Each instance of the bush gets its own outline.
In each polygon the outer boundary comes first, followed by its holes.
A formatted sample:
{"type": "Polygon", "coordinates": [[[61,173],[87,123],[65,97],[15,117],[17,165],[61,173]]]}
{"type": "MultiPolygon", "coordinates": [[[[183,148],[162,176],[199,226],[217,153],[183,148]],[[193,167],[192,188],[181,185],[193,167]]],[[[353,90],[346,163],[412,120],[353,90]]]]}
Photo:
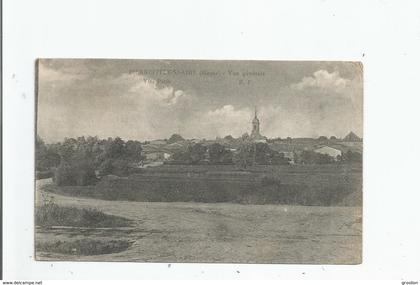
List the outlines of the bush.
{"type": "Polygon", "coordinates": [[[357,152],[353,152],[350,150],[348,150],[343,156],[343,160],[349,162],[362,162],[363,158],[361,153],[357,152]]]}
{"type": "Polygon", "coordinates": [[[333,163],[335,159],[331,156],[327,154],[318,153],[314,151],[310,150],[303,150],[298,159],[299,162],[305,164],[324,164],[333,163]]]}
{"type": "Polygon", "coordinates": [[[53,202],[48,202],[45,204],[36,208],[35,215],[35,225],[44,227],[59,226],[88,227],[119,227],[128,226],[132,223],[130,220],[116,216],[104,214],[104,213],[94,209],[82,209],[74,207],[63,207],[59,206],[53,202]]]}
{"type": "Polygon", "coordinates": [[[96,178],[95,172],[92,166],[88,163],[81,161],[71,164],[63,161],[56,170],[54,175],[53,180],[58,186],[72,186],[70,185],[80,186],[91,185],[95,183],[97,179],[96,178]]]}
{"type": "Polygon", "coordinates": [[[107,175],[111,174],[112,175],[123,176],[127,176],[129,172],[129,162],[128,160],[120,159],[107,159],[100,165],[99,170],[100,175],[107,175]]]}

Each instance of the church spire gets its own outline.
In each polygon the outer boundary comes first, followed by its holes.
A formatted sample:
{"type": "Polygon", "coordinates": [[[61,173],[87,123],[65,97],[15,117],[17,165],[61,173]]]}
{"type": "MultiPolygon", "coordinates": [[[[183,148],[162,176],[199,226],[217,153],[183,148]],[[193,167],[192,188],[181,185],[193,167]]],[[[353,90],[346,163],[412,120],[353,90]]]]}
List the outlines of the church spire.
{"type": "Polygon", "coordinates": [[[252,126],[251,139],[255,141],[266,141],[266,138],[260,134],[260,122],[257,116],[258,115],[257,110],[257,106],[254,106],[254,118],[252,121],[252,126]]]}
{"type": "Polygon", "coordinates": [[[252,128],[251,137],[254,138],[258,138],[260,137],[259,128],[259,119],[257,117],[257,107],[255,106],[254,120],[253,118],[252,123],[252,128]]]}

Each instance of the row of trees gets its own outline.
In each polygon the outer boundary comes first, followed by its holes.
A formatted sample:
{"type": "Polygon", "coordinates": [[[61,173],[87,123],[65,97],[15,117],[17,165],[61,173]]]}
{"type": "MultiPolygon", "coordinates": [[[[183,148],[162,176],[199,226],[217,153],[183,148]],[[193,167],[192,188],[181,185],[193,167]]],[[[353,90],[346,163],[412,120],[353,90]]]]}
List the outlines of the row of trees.
{"type": "Polygon", "coordinates": [[[46,145],[41,138],[37,137],[36,144],[36,171],[54,171],[54,176],[53,178],[58,185],[85,185],[92,184],[96,179],[96,171],[101,175],[113,174],[123,176],[128,174],[130,164],[139,162],[143,160],[141,142],[131,140],[125,141],[118,137],[114,139],[101,140],[96,137],[92,137],[66,138],[63,142],[46,145]]]}
{"type": "Polygon", "coordinates": [[[185,151],[176,153],[172,156],[174,163],[191,164],[209,163],[210,164],[236,164],[241,168],[245,168],[250,165],[255,164],[288,164],[290,160],[283,155],[285,154],[272,150],[266,143],[244,143],[240,145],[238,149],[234,152],[219,143],[214,143],[208,146],[198,143],[197,144],[189,145],[185,151]]]}
{"type": "Polygon", "coordinates": [[[222,145],[218,143],[211,144],[208,147],[200,143],[188,145],[186,150],[174,153],[172,157],[174,163],[191,164],[197,164],[201,163],[205,161],[212,164],[231,164],[233,161],[233,154],[231,150],[226,148],[222,145]]]}

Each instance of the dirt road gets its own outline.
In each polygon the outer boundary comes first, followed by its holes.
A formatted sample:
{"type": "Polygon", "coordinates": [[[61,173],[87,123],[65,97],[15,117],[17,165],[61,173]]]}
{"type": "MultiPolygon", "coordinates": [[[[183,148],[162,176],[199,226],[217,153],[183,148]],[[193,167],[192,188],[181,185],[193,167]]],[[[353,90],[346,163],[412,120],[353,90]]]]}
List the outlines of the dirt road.
{"type": "Polygon", "coordinates": [[[85,238],[110,239],[126,239],[134,242],[130,248],[122,252],[110,254],[88,256],[66,255],[38,252],[36,257],[40,260],[53,260],[62,259],[69,260],[92,261],[184,262],[289,263],[355,264],[361,262],[362,226],[362,211],[360,207],[322,207],[266,205],[215,204],[193,203],[154,203],[119,201],[108,201],[85,198],[77,198],[47,193],[59,205],[94,208],[109,214],[125,217],[134,220],[134,227],[117,229],[63,229],[37,230],[36,239],[40,241],[68,240],[85,238]]]}

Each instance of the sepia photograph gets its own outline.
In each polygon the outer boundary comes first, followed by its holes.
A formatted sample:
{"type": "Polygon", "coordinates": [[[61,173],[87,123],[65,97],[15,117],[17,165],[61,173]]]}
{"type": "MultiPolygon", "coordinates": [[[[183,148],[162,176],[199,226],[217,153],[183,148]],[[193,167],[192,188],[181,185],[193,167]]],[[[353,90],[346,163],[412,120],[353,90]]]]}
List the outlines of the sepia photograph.
{"type": "Polygon", "coordinates": [[[58,59],[38,59],[36,63],[35,144],[35,259],[39,261],[76,261],[190,263],[350,264],[362,264],[363,184],[363,67],[360,62],[340,61],[180,60],[110,59],[58,59]]]}

